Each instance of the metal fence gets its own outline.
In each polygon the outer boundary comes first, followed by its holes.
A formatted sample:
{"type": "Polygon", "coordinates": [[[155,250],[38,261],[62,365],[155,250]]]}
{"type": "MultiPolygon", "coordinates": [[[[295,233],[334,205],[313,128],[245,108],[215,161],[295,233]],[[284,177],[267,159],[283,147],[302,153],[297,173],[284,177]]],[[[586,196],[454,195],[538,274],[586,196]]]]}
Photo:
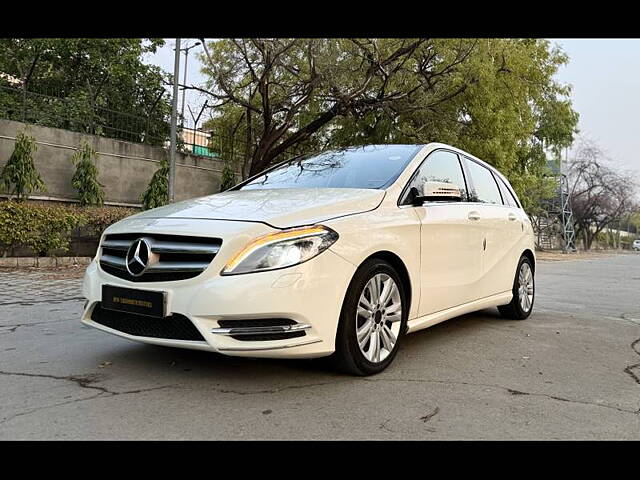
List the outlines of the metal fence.
{"type": "MultiPolygon", "coordinates": [[[[49,127],[57,128],[121,140],[158,146],[168,147],[170,131],[170,118],[164,116],[159,122],[157,117],[152,117],[158,101],[166,92],[161,92],[155,103],[146,107],[146,116],[117,111],[96,104],[86,96],[65,96],[58,92],[35,91],[21,86],[11,86],[0,83],[0,118],[49,127]]],[[[178,133],[178,150],[196,155],[219,159],[227,163],[235,170],[241,170],[245,164],[250,153],[247,149],[246,139],[240,135],[227,135],[223,132],[203,131],[202,126],[205,122],[202,115],[206,108],[206,102],[197,116],[191,111],[191,118],[180,119],[178,133]]],[[[304,146],[287,149],[276,161],[278,161],[304,153],[304,146]]]]}
{"type": "Polygon", "coordinates": [[[68,97],[50,94],[50,92],[38,92],[20,87],[0,85],[0,118],[44,126],[58,128],[117,139],[154,145],[162,145],[168,140],[169,132],[168,118],[160,122],[151,118],[155,105],[150,105],[145,116],[116,111],[93,103],[87,96],[68,97]]]}

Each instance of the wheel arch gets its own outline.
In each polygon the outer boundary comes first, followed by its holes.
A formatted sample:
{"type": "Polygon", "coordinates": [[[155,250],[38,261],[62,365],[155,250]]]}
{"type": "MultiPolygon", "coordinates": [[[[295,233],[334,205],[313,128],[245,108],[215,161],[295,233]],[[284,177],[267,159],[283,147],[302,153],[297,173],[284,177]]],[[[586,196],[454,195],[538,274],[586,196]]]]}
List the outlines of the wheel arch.
{"type": "Polygon", "coordinates": [[[524,256],[528,258],[531,262],[533,268],[534,274],[536,268],[535,257],[534,253],[529,249],[525,249],[522,254],[524,256]]]}
{"type": "Polygon", "coordinates": [[[360,265],[361,265],[368,260],[375,258],[385,260],[393,266],[402,280],[407,299],[408,307],[405,311],[410,312],[412,301],[412,288],[411,279],[407,268],[403,260],[396,254],[387,250],[380,250],[370,255],[363,260],[360,265]]]}

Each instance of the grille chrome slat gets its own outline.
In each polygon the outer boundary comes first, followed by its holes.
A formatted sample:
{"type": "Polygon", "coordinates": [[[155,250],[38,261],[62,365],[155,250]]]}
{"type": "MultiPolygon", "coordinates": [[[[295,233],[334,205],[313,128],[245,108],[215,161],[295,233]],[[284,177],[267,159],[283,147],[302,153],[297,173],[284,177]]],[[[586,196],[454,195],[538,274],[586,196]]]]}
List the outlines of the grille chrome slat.
{"type": "Polygon", "coordinates": [[[127,251],[133,241],[125,240],[110,239],[103,242],[102,247],[117,250],[122,250],[127,251]]]}
{"type": "Polygon", "coordinates": [[[200,272],[207,268],[210,262],[166,262],[160,261],[160,262],[147,269],[146,272],[200,272]]]}
{"type": "Polygon", "coordinates": [[[195,277],[203,272],[209,265],[219,251],[222,241],[218,238],[183,236],[151,233],[107,234],[101,245],[100,265],[103,271],[120,278],[134,282],[176,281],[195,277]],[[138,238],[144,238],[149,250],[155,254],[154,259],[138,277],[130,274],[127,268],[126,260],[129,249],[138,238]]]}
{"type": "Polygon", "coordinates": [[[150,242],[151,250],[156,253],[174,253],[195,254],[214,255],[218,253],[220,246],[201,243],[193,243],[189,242],[181,243],[177,242],[159,241],[154,240],[150,242]]]}
{"type": "MultiPolygon", "coordinates": [[[[113,267],[126,271],[126,259],[112,255],[103,254],[101,257],[100,262],[113,267]]],[[[109,247],[112,248],[114,247],[109,247]]]]}

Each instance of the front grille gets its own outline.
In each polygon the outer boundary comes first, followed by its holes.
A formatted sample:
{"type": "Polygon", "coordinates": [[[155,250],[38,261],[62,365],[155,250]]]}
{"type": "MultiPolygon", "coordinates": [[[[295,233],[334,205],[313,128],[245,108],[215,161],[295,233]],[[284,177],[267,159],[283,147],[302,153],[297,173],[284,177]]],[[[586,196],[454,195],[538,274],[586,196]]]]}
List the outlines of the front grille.
{"type": "Polygon", "coordinates": [[[176,313],[163,318],[155,318],[131,313],[114,311],[102,308],[101,304],[99,301],[94,308],[90,318],[95,322],[115,330],[135,336],[159,338],[178,340],[206,341],[194,325],[186,316],[176,313]]]}
{"type": "MultiPolygon", "coordinates": [[[[294,325],[298,322],[288,319],[245,319],[241,320],[219,320],[218,323],[221,328],[240,328],[263,327],[267,327],[287,325],[294,325]]],[[[230,335],[231,338],[242,341],[259,341],[280,340],[301,337],[306,335],[305,331],[291,331],[293,332],[271,333],[266,334],[262,333],[237,335],[230,335]]]]}
{"type": "Polygon", "coordinates": [[[117,277],[134,282],[150,282],[182,280],[195,277],[204,271],[216,255],[223,240],[216,238],[156,234],[128,233],[107,235],[101,244],[100,267],[106,272],[117,277]],[[131,275],[127,269],[127,254],[132,244],[139,238],[144,238],[148,244],[154,258],[142,275],[138,276],[131,275]]]}

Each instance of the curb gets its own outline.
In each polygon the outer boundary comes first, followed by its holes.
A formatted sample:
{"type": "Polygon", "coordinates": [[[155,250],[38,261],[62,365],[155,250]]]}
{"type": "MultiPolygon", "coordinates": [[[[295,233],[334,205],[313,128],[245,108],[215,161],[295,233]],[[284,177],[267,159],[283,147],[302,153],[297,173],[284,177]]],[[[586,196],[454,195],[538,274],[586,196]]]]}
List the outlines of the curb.
{"type": "Polygon", "coordinates": [[[4,258],[0,258],[0,268],[51,268],[78,265],[88,265],[91,261],[93,257],[8,257],[4,258]]]}

